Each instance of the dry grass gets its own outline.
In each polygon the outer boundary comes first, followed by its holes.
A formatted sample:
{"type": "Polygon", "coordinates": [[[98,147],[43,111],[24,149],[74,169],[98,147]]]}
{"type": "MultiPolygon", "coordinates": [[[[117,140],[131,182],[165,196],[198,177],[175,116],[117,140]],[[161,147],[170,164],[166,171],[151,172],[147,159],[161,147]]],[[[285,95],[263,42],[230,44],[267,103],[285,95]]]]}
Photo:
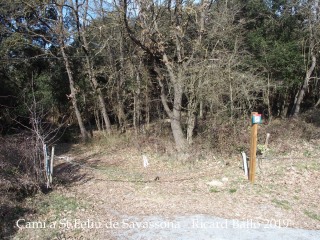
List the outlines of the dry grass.
{"type": "MultiPolygon", "coordinates": [[[[58,194],[68,199],[76,199],[77,203],[84,207],[76,207],[70,210],[63,216],[57,215],[58,220],[64,217],[72,219],[91,219],[102,222],[120,219],[126,216],[135,216],[156,215],[167,216],[197,214],[208,214],[220,217],[245,220],[250,219],[264,223],[277,222],[281,225],[297,228],[314,229],[320,229],[320,210],[318,205],[320,184],[320,139],[315,137],[318,131],[316,125],[292,121],[287,122],[279,121],[274,121],[271,126],[260,126],[260,143],[264,141],[266,131],[271,133],[269,148],[264,159],[259,160],[255,184],[249,183],[243,173],[240,154],[220,154],[207,148],[195,145],[196,151],[191,151],[183,156],[177,156],[172,147],[172,142],[160,137],[136,137],[128,135],[121,135],[117,137],[101,138],[87,145],[76,145],[67,153],[71,158],[71,163],[79,167],[79,172],[74,174],[83,174],[87,176],[68,186],[56,189],[54,194],[58,194]],[[142,154],[147,156],[150,164],[147,168],[143,167],[142,154]],[[215,180],[222,182],[222,186],[210,186],[206,183],[215,180]],[[305,137],[307,131],[312,132],[313,136],[305,137]]],[[[17,238],[29,238],[38,235],[39,239],[46,238],[63,237],[67,238],[78,237],[104,239],[112,239],[112,229],[83,229],[56,229],[52,232],[41,229],[31,231],[27,229],[20,230],[17,238]]],[[[30,219],[49,218],[53,213],[45,213],[38,210],[39,214],[33,215],[30,219]]],[[[29,201],[43,201],[41,195],[38,199],[29,201]]],[[[50,200],[49,205],[58,204],[50,200]]],[[[58,162],[56,168],[64,163],[58,162]]]]}
{"type": "Polygon", "coordinates": [[[31,208],[21,206],[21,201],[27,196],[33,195],[38,191],[40,182],[40,171],[38,163],[35,163],[34,156],[35,149],[32,140],[31,134],[27,132],[5,137],[0,137],[1,144],[0,145],[0,237],[1,239],[7,236],[15,233],[14,222],[20,217],[29,212],[33,212],[31,208]]]}

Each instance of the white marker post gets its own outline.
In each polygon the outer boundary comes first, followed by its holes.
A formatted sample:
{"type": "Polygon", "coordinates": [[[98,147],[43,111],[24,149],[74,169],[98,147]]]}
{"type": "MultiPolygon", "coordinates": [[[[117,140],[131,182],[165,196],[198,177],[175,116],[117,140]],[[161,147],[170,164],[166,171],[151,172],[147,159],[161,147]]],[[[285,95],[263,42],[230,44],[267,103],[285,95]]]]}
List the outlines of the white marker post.
{"type": "Polygon", "coordinates": [[[144,155],[142,156],[143,160],[143,164],[144,168],[147,168],[149,164],[148,159],[146,155],[144,155]]]}
{"type": "Polygon", "coordinates": [[[54,156],[54,152],[55,148],[56,147],[52,146],[51,156],[50,167],[50,175],[49,180],[50,184],[52,184],[53,170],[53,166],[54,156]]]}
{"type": "Polygon", "coordinates": [[[246,178],[247,176],[248,178],[248,170],[247,157],[245,152],[241,152],[243,161],[243,165],[246,178]]]}

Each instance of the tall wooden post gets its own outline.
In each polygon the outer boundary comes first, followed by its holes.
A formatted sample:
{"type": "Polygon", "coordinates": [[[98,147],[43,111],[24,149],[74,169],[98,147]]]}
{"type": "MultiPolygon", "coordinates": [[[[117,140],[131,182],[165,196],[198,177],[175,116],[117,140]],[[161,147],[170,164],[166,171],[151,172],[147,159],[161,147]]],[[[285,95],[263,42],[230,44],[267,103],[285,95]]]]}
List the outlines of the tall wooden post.
{"type": "MultiPolygon", "coordinates": [[[[250,162],[249,175],[249,179],[251,183],[254,183],[255,177],[256,163],[256,159],[257,141],[257,134],[258,124],[253,122],[252,123],[251,131],[250,150],[250,162]]],[[[252,120],[254,115],[259,114],[256,112],[252,112],[251,117],[251,122],[252,120]]]]}

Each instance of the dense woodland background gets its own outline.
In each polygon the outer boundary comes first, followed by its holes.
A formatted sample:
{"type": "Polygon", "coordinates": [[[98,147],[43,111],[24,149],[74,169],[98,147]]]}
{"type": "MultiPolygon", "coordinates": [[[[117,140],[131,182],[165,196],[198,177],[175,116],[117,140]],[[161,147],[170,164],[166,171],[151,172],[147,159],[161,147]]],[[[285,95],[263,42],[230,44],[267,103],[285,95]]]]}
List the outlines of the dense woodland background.
{"type": "MultiPolygon", "coordinates": [[[[261,113],[266,124],[277,118],[298,118],[302,112],[315,111],[320,104],[320,91],[318,59],[320,51],[319,40],[320,31],[319,6],[318,0],[223,0],[176,1],[126,0],[115,1],[95,0],[39,0],[29,1],[18,0],[0,1],[0,131],[2,136],[0,174],[5,177],[22,170],[38,182],[44,178],[43,148],[44,144],[50,145],[58,140],[75,142],[77,136],[81,136],[79,140],[86,142],[97,132],[103,132],[106,138],[129,131],[136,135],[165,135],[171,137],[178,152],[186,152],[195,141],[204,142],[214,149],[223,137],[239,135],[242,126],[248,126],[250,113],[254,111],[261,113]],[[21,165],[22,159],[27,164],[21,165]]],[[[239,143],[230,147],[239,150],[239,143]]]]}
{"type": "MultiPolygon", "coordinates": [[[[0,7],[0,167],[0,191],[7,195],[28,192],[45,182],[45,170],[43,158],[44,145],[50,145],[58,141],[73,143],[78,141],[89,142],[95,133],[108,139],[118,134],[130,133],[134,136],[161,136],[175,143],[175,149],[180,153],[188,152],[197,146],[206,144],[210,149],[225,150],[221,145],[227,146],[228,151],[239,151],[247,144],[241,131],[250,125],[250,112],[255,111],[263,114],[264,123],[269,124],[276,118],[297,120],[306,111],[311,117],[320,105],[319,58],[320,25],[318,0],[196,0],[122,0],[118,1],[98,0],[5,0],[0,0],[0,7]]],[[[1,198],[0,217],[6,219],[10,214],[10,198],[1,198]]]]}

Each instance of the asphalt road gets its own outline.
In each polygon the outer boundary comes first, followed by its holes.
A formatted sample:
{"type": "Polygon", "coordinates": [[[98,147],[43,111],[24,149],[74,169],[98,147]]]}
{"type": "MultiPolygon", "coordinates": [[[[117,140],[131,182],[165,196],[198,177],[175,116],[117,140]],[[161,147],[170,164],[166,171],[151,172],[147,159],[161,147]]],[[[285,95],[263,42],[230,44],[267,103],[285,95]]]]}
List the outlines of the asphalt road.
{"type": "Polygon", "coordinates": [[[320,230],[310,230],[290,228],[287,227],[290,220],[265,220],[261,219],[262,223],[255,222],[251,220],[244,221],[225,219],[204,215],[192,215],[190,216],[181,216],[167,219],[155,216],[141,218],[135,217],[130,217],[124,218],[119,224],[118,234],[115,237],[120,240],[128,239],[137,240],[195,240],[263,240],[267,239],[278,240],[320,240],[320,230]]]}

